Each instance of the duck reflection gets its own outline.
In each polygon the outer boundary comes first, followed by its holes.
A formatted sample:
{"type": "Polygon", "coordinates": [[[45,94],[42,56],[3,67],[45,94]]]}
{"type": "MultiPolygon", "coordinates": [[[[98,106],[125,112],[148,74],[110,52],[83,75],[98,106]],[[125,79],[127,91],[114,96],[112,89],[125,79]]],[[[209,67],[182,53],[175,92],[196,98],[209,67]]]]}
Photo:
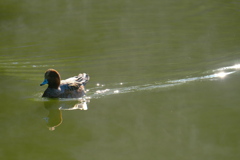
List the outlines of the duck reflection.
{"type": "Polygon", "coordinates": [[[87,104],[88,101],[89,103],[89,100],[83,99],[78,99],[77,104],[76,101],[66,101],[59,99],[46,99],[48,100],[44,101],[44,107],[49,111],[48,116],[44,118],[47,124],[47,127],[52,131],[61,124],[63,120],[62,115],[62,110],[86,110],[88,109],[87,104]]]}

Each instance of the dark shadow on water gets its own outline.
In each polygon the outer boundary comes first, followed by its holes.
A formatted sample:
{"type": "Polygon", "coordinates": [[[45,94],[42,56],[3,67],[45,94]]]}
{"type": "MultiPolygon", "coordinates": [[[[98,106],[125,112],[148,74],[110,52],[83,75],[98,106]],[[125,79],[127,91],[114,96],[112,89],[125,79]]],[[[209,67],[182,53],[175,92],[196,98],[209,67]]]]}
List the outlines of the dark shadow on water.
{"type": "Polygon", "coordinates": [[[62,110],[86,110],[88,109],[87,104],[88,101],[89,103],[89,100],[83,99],[78,99],[76,103],[76,100],[59,99],[54,99],[46,98],[48,99],[44,99],[44,105],[45,109],[47,109],[49,113],[48,114],[44,119],[46,122],[48,128],[52,131],[56,129],[56,127],[60,126],[62,124],[63,120],[62,110]]]}

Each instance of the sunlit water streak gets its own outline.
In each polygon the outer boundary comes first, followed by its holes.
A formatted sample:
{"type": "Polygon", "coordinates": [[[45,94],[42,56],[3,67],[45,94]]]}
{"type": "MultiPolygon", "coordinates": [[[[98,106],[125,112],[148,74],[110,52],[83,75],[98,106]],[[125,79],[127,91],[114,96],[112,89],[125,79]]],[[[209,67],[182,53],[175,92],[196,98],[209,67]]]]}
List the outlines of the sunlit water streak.
{"type": "Polygon", "coordinates": [[[89,91],[88,94],[87,94],[90,99],[99,98],[103,96],[107,96],[109,95],[125,93],[134,92],[145,90],[152,90],[161,88],[172,87],[178,85],[184,84],[185,83],[189,83],[194,81],[209,80],[216,80],[225,78],[227,76],[236,72],[240,69],[240,64],[236,64],[236,65],[219,68],[211,71],[211,74],[201,76],[197,77],[183,78],[184,79],[171,80],[164,82],[158,82],[147,84],[132,86],[128,86],[124,87],[124,85],[125,83],[116,84],[110,87],[114,87],[109,89],[107,85],[97,84],[96,85],[97,87],[91,89],[90,87],[89,91]]]}

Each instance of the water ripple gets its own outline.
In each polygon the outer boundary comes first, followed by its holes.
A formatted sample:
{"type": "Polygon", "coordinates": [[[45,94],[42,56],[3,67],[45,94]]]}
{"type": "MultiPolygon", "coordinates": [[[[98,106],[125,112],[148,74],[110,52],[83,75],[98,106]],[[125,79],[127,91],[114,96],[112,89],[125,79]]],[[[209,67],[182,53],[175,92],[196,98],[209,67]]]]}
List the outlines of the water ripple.
{"type": "Polygon", "coordinates": [[[199,76],[200,77],[190,77],[181,79],[173,80],[169,80],[165,82],[158,82],[147,84],[138,85],[134,86],[125,86],[122,84],[128,84],[125,82],[126,83],[115,84],[110,86],[114,88],[107,88],[107,86],[105,85],[96,84],[97,87],[90,89],[89,90],[88,96],[92,98],[100,98],[100,97],[109,95],[125,93],[134,92],[145,90],[152,90],[161,88],[172,87],[178,85],[184,84],[185,83],[189,83],[194,81],[211,80],[217,80],[225,78],[227,76],[236,72],[240,69],[240,64],[236,64],[236,65],[219,68],[208,72],[212,72],[211,74],[199,76]]]}

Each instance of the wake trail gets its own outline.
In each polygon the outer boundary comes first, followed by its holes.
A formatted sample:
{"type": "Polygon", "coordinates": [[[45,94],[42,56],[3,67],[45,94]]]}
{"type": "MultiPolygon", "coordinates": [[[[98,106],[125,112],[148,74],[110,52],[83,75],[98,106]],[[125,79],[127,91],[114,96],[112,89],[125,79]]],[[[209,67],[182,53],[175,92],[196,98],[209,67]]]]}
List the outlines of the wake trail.
{"type": "Polygon", "coordinates": [[[204,72],[202,76],[183,78],[184,79],[170,80],[163,82],[156,82],[147,84],[128,86],[123,86],[129,82],[115,84],[107,86],[99,84],[100,83],[96,84],[96,87],[88,89],[87,98],[92,99],[99,98],[105,96],[116,94],[120,94],[125,93],[134,92],[146,90],[151,90],[169,87],[173,87],[179,85],[195,81],[208,80],[216,80],[225,78],[227,76],[236,72],[240,69],[240,64],[236,64],[236,65],[224,67],[209,71],[205,72],[204,72]]]}

